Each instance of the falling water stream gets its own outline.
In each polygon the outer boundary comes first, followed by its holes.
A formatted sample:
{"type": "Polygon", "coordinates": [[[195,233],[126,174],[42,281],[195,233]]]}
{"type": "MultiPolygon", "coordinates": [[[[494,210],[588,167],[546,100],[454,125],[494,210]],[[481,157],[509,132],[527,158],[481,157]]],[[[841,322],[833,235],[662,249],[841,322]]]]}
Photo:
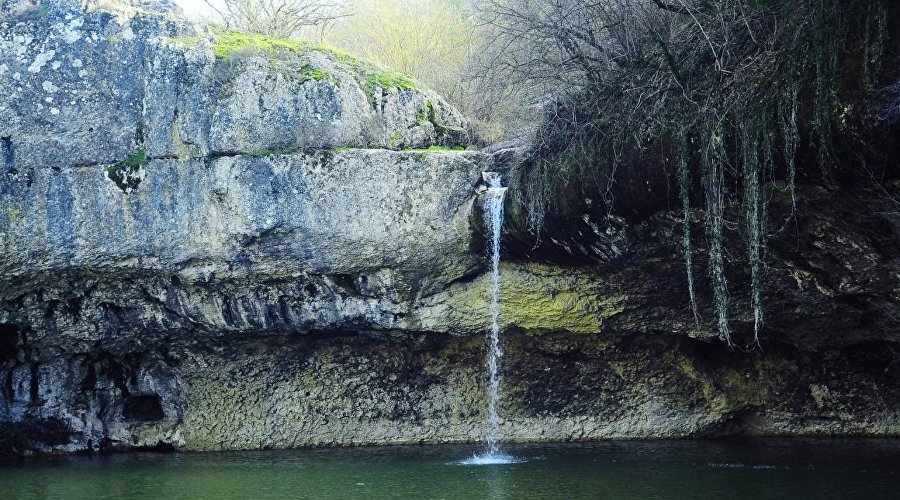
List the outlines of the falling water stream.
{"type": "Polygon", "coordinates": [[[499,266],[500,256],[500,244],[503,220],[504,198],[507,188],[502,186],[500,173],[483,172],[482,176],[488,187],[484,195],[484,206],[485,228],[490,238],[491,270],[491,300],[490,304],[491,324],[487,362],[489,378],[487,419],[484,434],[486,448],[483,454],[474,456],[461,463],[471,465],[503,464],[517,462],[516,458],[502,453],[499,447],[499,434],[500,418],[498,413],[499,391],[500,386],[499,365],[502,353],[499,337],[499,302],[500,280],[499,266]]]}

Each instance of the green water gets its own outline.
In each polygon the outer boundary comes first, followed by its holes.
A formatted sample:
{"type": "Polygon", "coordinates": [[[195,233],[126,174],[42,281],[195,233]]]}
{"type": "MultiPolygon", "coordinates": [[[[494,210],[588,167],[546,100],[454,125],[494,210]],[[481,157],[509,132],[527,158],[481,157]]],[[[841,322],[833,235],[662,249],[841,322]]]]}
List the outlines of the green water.
{"type": "Polygon", "coordinates": [[[475,447],[451,446],[396,447],[181,454],[127,454],[99,457],[76,457],[23,461],[0,465],[0,498],[47,499],[141,499],[394,498],[525,498],[696,499],[700,498],[755,499],[798,498],[828,499],[863,498],[900,498],[900,440],[766,440],[611,442],[583,445],[525,445],[504,447],[504,451],[526,460],[521,463],[487,466],[467,466],[456,463],[477,451],[475,447]]]}

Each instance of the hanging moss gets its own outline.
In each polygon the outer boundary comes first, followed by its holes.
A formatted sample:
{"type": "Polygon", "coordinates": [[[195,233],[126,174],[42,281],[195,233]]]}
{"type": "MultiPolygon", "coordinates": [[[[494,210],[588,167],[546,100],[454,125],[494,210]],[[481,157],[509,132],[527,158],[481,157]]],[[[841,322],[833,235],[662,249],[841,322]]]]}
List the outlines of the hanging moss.
{"type": "MultiPolygon", "coordinates": [[[[557,200],[600,197],[608,213],[623,213],[623,203],[652,203],[645,194],[641,200],[625,189],[633,176],[650,179],[654,171],[674,168],[683,221],[682,243],[690,305],[696,321],[701,323],[693,272],[694,236],[691,232],[692,207],[702,205],[715,323],[722,341],[733,347],[726,261],[737,261],[737,255],[726,255],[725,243],[732,231],[740,234],[745,251],[741,259],[750,273],[754,342],[758,347],[765,319],[763,297],[766,272],[766,242],[770,233],[766,186],[779,179],[790,193],[793,207],[799,177],[834,186],[867,147],[853,126],[873,114],[871,92],[882,71],[888,22],[885,1],[835,2],[828,0],[747,1],[727,0],[665,11],[681,27],[663,36],[652,27],[643,32],[637,27],[629,33],[629,47],[605,66],[592,67],[588,57],[579,63],[590,69],[576,90],[564,94],[549,108],[530,158],[518,172],[516,202],[524,208],[534,239],[539,242],[543,226],[559,207],[557,200]],[[732,22],[719,14],[739,12],[732,22]]],[[[577,42],[561,31],[554,33],[564,48],[577,42]]],[[[774,227],[779,231],[792,217],[791,213],[774,227]]],[[[608,61],[600,52],[596,60],[608,61]]]]}
{"type": "Polygon", "coordinates": [[[723,230],[725,213],[725,165],[726,157],[723,145],[723,131],[720,124],[707,131],[707,141],[708,147],[702,161],[704,169],[702,177],[706,199],[705,216],[709,258],[709,272],[712,283],[715,312],[720,339],[730,346],[734,346],[731,336],[728,311],[729,304],[727,280],[725,275],[723,230]]]}
{"type": "Polygon", "coordinates": [[[691,230],[691,205],[690,201],[691,177],[688,165],[689,160],[688,155],[687,132],[681,127],[675,136],[677,171],[680,197],[682,205],[683,227],[683,252],[685,263],[690,305],[695,322],[699,330],[701,321],[694,285],[693,264],[693,250],[691,230]]]}
{"type": "Polygon", "coordinates": [[[771,137],[763,129],[764,119],[751,114],[741,126],[739,139],[741,144],[742,153],[741,164],[743,169],[744,207],[744,218],[746,230],[745,240],[748,253],[747,258],[751,271],[751,299],[754,321],[754,343],[759,346],[759,334],[764,321],[762,292],[764,265],[763,254],[765,245],[766,223],[766,210],[760,183],[772,171],[771,150],[771,137]]]}

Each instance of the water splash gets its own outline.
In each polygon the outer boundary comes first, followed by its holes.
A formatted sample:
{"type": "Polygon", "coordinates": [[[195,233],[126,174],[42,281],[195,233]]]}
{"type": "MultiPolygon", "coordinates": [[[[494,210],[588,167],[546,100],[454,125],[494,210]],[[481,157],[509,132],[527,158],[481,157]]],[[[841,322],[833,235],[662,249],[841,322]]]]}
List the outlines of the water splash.
{"type": "Polygon", "coordinates": [[[489,187],[484,196],[484,205],[485,227],[490,236],[491,270],[491,301],[490,305],[491,321],[487,366],[489,375],[487,419],[484,438],[486,446],[484,454],[474,456],[461,462],[464,465],[484,465],[516,463],[522,460],[501,453],[499,446],[499,434],[500,418],[498,412],[499,392],[500,386],[499,363],[503,353],[499,338],[500,329],[499,322],[499,301],[500,279],[499,273],[500,251],[503,218],[504,198],[507,188],[502,186],[500,174],[492,172],[483,172],[483,178],[489,187]]]}
{"type": "Polygon", "coordinates": [[[458,462],[459,465],[496,465],[513,464],[525,462],[524,458],[498,453],[495,454],[485,453],[480,455],[476,455],[458,462]]]}

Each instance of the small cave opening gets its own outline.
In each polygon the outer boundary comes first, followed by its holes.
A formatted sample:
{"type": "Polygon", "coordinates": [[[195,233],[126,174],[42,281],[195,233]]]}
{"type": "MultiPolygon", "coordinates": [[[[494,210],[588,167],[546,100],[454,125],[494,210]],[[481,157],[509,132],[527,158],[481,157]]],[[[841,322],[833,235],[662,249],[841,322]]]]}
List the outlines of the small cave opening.
{"type": "Polygon", "coordinates": [[[333,282],[347,293],[351,295],[359,295],[359,287],[357,286],[357,282],[354,276],[350,274],[342,274],[338,273],[332,275],[333,282]]]}
{"type": "Polygon", "coordinates": [[[158,453],[173,453],[177,451],[174,445],[159,440],[156,444],[136,447],[136,449],[143,452],[158,453]]]}
{"type": "Polygon", "coordinates": [[[155,422],[164,420],[165,416],[162,406],[159,394],[134,394],[126,397],[124,402],[123,411],[123,416],[127,421],[140,422],[155,422]]]}
{"type": "Polygon", "coordinates": [[[17,349],[19,340],[20,328],[16,325],[5,323],[0,323],[0,362],[2,362],[16,358],[17,349]]]}

